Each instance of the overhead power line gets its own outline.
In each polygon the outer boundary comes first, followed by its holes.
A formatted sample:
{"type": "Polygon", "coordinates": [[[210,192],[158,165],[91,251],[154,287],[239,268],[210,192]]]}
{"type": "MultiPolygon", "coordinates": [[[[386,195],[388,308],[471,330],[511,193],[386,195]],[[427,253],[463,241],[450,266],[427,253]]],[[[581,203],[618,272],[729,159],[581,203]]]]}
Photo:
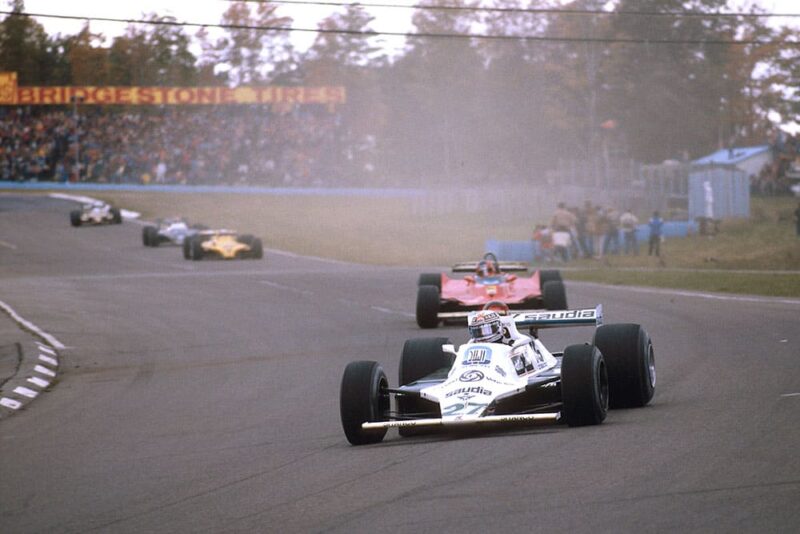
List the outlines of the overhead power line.
{"type": "Polygon", "coordinates": [[[662,17],[727,18],[741,17],[746,18],[771,18],[775,17],[794,18],[800,18],[800,13],[762,13],[740,12],[710,12],[688,11],[625,11],[585,10],[565,8],[537,8],[440,5],[417,4],[409,5],[401,4],[358,2],[343,2],[320,0],[221,0],[227,2],[239,2],[263,4],[307,5],[337,7],[359,7],[405,9],[432,11],[455,11],[478,12],[516,13],[567,15],[633,16],[662,17]]]}
{"type": "Polygon", "coordinates": [[[419,32],[398,32],[363,30],[311,28],[234,24],[186,22],[160,19],[155,20],[39,13],[22,13],[11,11],[0,11],[0,15],[89,21],[179,27],[216,28],[231,30],[250,30],[270,32],[298,32],[360,36],[370,37],[381,36],[403,37],[411,39],[422,38],[451,39],[472,39],[502,41],[549,42],[576,43],[632,44],[707,45],[769,45],[800,46],[800,41],[784,41],[705,39],[676,39],[608,38],[526,35],[419,32]]]}

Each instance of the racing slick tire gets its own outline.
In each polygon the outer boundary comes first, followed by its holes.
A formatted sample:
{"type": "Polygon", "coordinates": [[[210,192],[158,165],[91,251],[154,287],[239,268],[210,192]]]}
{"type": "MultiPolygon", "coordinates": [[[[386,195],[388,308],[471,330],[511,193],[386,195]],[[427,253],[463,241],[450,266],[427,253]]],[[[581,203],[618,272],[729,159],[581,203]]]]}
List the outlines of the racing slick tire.
{"type": "Polygon", "coordinates": [[[442,279],[441,274],[433,273],[424,273],[420,275],[418,281],[418,286],[423,286],[427,285],[432,286],[436,286],[439,292],[441,292],[441,281],[442,279]]]}
{"type": "Polygon", "coordinates": [[[343,375],[340,392],[340,413],[343,430],[348,441],[353,445],[361,445],[381,442],[386,433],[387,429],[371,430],[365,430],[361,428],[362,423],[379,421],[387,419],[390,406],[390,398],[387,391],[388,381],[385,373],[380,365],[373,361],[356,361],[348,364],[343,375]]]}
{"type": "Polygon", "coordinates": [[[653,346],[649,335],[640,324],[624,323],[603,325],[597,328],[594,335],[593,343],[603,354],[608,370],[610,398],[611,408],[643,407],[653,398],[656,382],[656,372],[653,346]]]}
{"type": "Polygon", "coordinates": [[[542,287],[543,304],[546,310],[564,310],[568,309],[567,303],[566,292],[564,285],[562,281],[551,280],[544,283],[542,287]]]}
{"type": "Polygon", "coordinates": [[[202,240],[195,238],[190,241],[189,248],[189,255],[191,260],[198,261],[203,259],[204,253],[202,246],[202,240]]]}
{"type": "Polygon", "coordinates": [[[74,210],[70,212],[70,221],[72,226],[77,227],[81,225],[81,214],[80,210],[74,210]]]}
{"type": "Polygon", "coordinates": [[[143,229],[143,242],[145,246],[155,247],[159,246],[159,242],[158,231],[155,226],[145,226],[143,229]]]}
{"type": "Polygon", "coordinates": [[[555,281],[562,282],[563,281],[559,270],[539,270],[540,283],[542,286],[547,282],[551,281],[555,281]]]}
{"type": "Polygon", "coordinates": [[[566,347],[561,365],[562,417],[570,427],[600,424],[606,418],[609,400],[609,380],[606,365],[601,352],[593,345],[573,345],[566,347]]]}
{"type": "Polygon", "coordinates": [[[122,222],[122,218],[120,210],[117,208],[112,208],[111,207],[110,212],[112,216],[112,221],[110,221],[114,224],[121,224],[122,222]]]}
{"type": "Polygon", "coordinates": [[[416,321],[420,328],[437,328],[439,321],[438,316],[440,305],[440,293],[437,287],[430,285],[418,286],[418,291],[416,305],[416,321]]]}
{"type": "Polygon", "coordinates": [[[191,236],[187,236],[184,240],[182,246],[183,255],[184,259],[189,260],[191,259],[191,242],[195,239],[191,236]]]}
{"type": "Polygon", "coordinates": [[[254,238],[251,244],[250,258],[255,259],[263,259],[263,246],[262,242],[260,238],[254,238]]]}
{"type": "MultiPolygon", "coordinates": [[[[442,344],[450,344],[450,340],[444,336],[435,338],[422,338],[410,339],[405,342],[401,356],[398,375],[401,386],[409,384],[443,368],[451,368],[455,356],[442,352],[442,344]]],[[[425,401],[400,395],[397,399],[398,413],[402,415],[409,413],[423,413],[429,411],[424,404],[428,404],[430,409],[436,409],[435,405],[425,401]]],[[[398,427],[399,435],[406,437],[427,433],[422,429],[405,427],[398,427]]],[[[439,417],[439,414],[431,414],[431,417],[439,417]]]]}

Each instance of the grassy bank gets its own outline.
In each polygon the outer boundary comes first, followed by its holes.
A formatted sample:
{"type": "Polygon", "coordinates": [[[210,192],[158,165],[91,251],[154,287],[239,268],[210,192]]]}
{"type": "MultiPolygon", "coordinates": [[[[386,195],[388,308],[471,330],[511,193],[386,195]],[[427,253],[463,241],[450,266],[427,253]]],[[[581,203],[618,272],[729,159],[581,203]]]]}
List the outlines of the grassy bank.
{"type": "MultiPolygon", "coordinates": [[[[227,227],[261,236],[266,246],[304,254],[377,265],[443,265],[480,256],[487,239],[516,240],[529,239],[534,221],[546,219],[548,215],[525,213],[517,214],[442,212],[422,208],[411,198],[396,199],[332,196],[300,196],[127,192],[104,192],[91,195],[142,213],[145,220],[178,214],[214,227],[227,227]]],[[[568,265],[578,269],[565,271],[564,278],[605,283],[678,288],[692,290],[800,297],[800,275],[787,274],[718,272],[728,270],[800,270],[800,241],[795,234],[792,216],[798,200],[790,198],[765,199],[753,198],[750,219],[723,221],[719,234],[713,237],[699,236],[668,240],[662,244],[662,257],[634,256],[613,256],[598,260],[579,260],[568,265]]]]}

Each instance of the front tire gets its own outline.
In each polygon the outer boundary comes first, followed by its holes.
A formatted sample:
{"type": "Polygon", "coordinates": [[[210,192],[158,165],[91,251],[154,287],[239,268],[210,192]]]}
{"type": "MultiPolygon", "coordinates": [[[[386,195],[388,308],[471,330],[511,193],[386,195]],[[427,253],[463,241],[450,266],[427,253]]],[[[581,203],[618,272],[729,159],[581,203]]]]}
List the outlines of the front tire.
{"type": "Polygon", "coordinates": [[[194,240],[192,236],[187,236],[184,240],[182,246],[182,250],[184,259],[189,260],[191,259],[191,242],[194,240]]]}
{"type": "Polygon", "coordinates": [[[112,208],[111,207],[110,212],[112,215],[112,223],[115,224],[121,224],[122,222],[122,218],[120,210],[117,208],[112,208]]]}
{"type": "Polygon", "coordinates": [[[568,309],[567,302],[566,291],[563,282],[552,280],[544,283],[542,287],[542,298],[544,307],[548,310],[564,310],[568,309]]]}
{"type": "Polygon", "coordinates": [[[594,345],[571,345],[565,349],[561,367],[562,411],[562,417],[569,426],[580,426],[600,424],[606,418],[609,398],[609,380],[605,362],[600,351],[594,345]]]}
{"type": "Polygon", "coordinates": [[[440,293],[437,287],[430,285],[423,285],[418,288],[416,307],[416,321],[420,328],[437,328],[439,321],[438,316],[440,305],[440,293]]]}
{"type": "Polygon", "coordinates": [[[348,441],[353,445],[363,445],[382,441],[387,431],[386,429],[372,430],[364,430],[361,425],[365,422],[375,422],[387,419],[390,406],[389,395],[387,391],[388,383],[385,372],[377,362],[369,361],[356,361],[347,365],[342,379],[340,393],[340,413],[343,430],[348,441]]]}
{"type": "Polygon", "coordinates": [[[418,286],[423,286],[428,285],[437,287],[438,291],[441,292],[441,288],[442,278],[441,274],[431,273],[424,273],[420,275],[418,281],[418,286]]]}
{"type": "Polygon", "coordinates": [[[653,397],[656,383],[656,376],[654,352],[652,342],[647,332],[638,324],[627,323],[602,325],[596,329],[593,342],[603,354],[608,370],[611,408],[644,407],[653,397]]]}
{"type": "Polygon", "coordinates": [[[80,210],[74,210],[70,212],[70,221],[72,226],[77,227],[81,225],[81,214],[80,210]]]}

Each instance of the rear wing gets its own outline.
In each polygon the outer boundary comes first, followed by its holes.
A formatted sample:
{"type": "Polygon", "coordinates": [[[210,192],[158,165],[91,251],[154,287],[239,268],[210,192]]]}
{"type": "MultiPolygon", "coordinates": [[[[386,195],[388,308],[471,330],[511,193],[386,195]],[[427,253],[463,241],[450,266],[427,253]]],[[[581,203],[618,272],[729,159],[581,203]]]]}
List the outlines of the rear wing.
{"type": "Polygon", "coordinates": [[[603,324],[603,318],[602,305],[599,305],[595,308],[572,310],[563,310],[551,311],[539,310],[525,311],[512,314],[515,323],[518,328],[545,328],[562,327],[585,326],[599,326],[603,324]]]}
{"type": "MultiPolygon", "coordinates": [[[[520,262],[502,261],[497,263],[501,272],[527,272],[530,266],[525,262],[520,262]]],[[[459,272],[475,272],[480,262],[474,261],[472,262],[463,262],[457,263],[452,266],[452,272],[456,273],[459,272]]]]}

